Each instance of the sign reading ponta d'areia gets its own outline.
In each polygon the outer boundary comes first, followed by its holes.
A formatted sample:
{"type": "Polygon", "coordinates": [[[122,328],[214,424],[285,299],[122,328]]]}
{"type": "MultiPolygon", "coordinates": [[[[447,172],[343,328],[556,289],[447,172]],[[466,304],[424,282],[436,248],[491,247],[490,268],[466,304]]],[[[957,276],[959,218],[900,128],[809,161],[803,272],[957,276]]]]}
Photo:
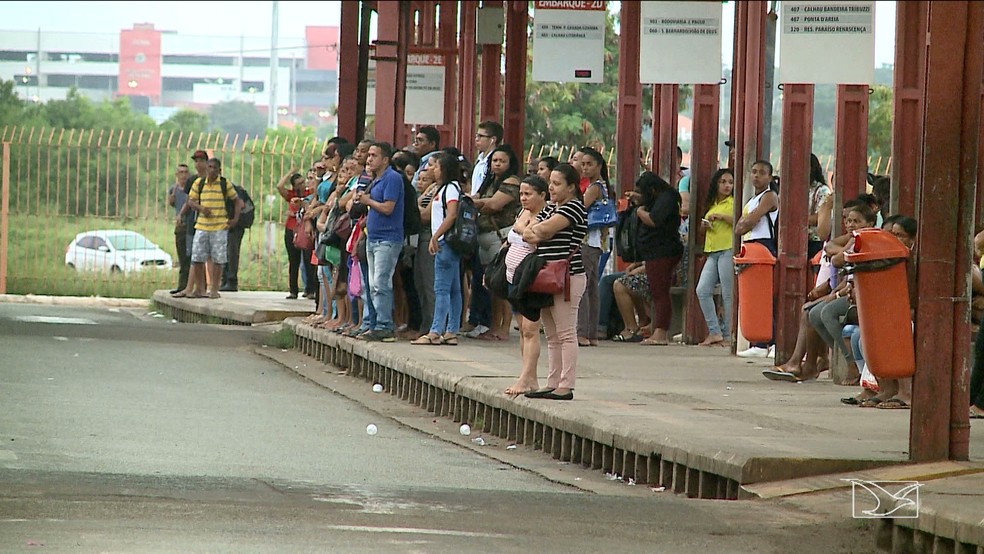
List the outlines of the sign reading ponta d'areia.
{"type": "Polygon", "coordinates": [[[722,23],[723,7],[721,2],[641,2],[640,64],[640,82],[647,84],[718,84],[722,76],[722,23]]]}
{"type": "Polygon", "coordinates": [[[606,2],[602,0],[586,1],[564,1],[536,0],[534,13],[533,60],[532,79],[536,81],[602,83],[603,79],[605,44],[605,30],[606,2]]]}
{"type": "Polygon", "coordinates": [[[784,0],[781,4],[782,10],[780,48],[780,82],[800,84],[869,84],[874,80],[875,1],[800,1],[784,0]]]}

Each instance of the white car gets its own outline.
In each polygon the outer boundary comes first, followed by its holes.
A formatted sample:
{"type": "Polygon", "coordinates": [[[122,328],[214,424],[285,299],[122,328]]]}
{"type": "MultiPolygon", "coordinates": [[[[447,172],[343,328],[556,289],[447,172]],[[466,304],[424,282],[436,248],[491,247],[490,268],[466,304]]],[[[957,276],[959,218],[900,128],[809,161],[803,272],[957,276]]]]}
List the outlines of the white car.
{"type": "Polygon", "coordinates": [[[172,257],[166,252],[139,233],[125,230],[100,230],[79,233],[66,249],[65,264],[72,269],[88,271],[105,271],[126,273],[150,269],[170,269],[173,265],[172,257]]]}

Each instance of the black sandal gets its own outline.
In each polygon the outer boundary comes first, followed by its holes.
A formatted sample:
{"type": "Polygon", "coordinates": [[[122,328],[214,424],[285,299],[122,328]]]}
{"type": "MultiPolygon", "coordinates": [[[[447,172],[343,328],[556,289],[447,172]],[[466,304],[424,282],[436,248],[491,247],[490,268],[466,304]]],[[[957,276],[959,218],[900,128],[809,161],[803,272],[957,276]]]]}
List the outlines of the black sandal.
{"type": "Polygon", "coordinates": [[[641,334],[637,331],[632,333],[628,336],[624,336],[623,334],[617,334],[613,336],[611,340],[615,342],[619,342],[638,343],[644,340],[641,334]]]}

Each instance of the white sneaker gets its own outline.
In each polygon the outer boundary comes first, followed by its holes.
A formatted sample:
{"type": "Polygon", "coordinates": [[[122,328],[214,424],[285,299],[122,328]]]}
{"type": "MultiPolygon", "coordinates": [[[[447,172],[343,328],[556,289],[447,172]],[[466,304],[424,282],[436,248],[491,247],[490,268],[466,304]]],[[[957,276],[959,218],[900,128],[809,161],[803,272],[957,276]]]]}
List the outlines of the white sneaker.
{"type": "Polygon", "coordinates": [[[464,334],[466,337],[476,339],[482,334],[490,330],[489,327],[480,324],[470,331],[464,334]]]}
{"type": "Polygon", "coordinates": [[[766,348],[752,346],[748,349],[737,353],[737,357],[748,358],[765,358],[769,356],[770,349],[766,348]]]}
{"type": "Polygon", "coordinates": [[[775,349],[776,349],[775,345],[773,345],[769,347],[767,356],[765,357],[774,358],[775,356],[775,349]]]}

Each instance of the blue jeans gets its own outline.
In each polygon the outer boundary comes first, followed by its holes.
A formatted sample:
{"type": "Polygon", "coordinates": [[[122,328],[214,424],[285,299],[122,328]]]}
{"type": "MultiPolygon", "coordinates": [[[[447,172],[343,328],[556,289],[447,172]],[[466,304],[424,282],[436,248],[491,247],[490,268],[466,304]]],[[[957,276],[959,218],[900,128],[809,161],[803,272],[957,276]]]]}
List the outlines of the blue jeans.
{"type": "Polygon", "coordinates": [[[362,317],[362,321],[360,327],[360,331],[367,331],[375,328],[377,316],[371,297],[369,281],[369,262],[366,260],[359,260],[361,273],[362,291],[360,295],[363,304],[362,317]]]}
{"type": "Polygon", "coordinates": [[[620,277],[626,273],[623,272],[614,272],[603,276],[599,280],[599,320],[598,324],[600,329],[606,332],[608,331],[608,324],[612,309],[615,305],[614,293],[613,290],[614,282],[620,277]]]}
{"type": "Polygon", "coordinates": [[[374,330],[389,331],[394,331],[393,313],[394,301],[393,277],[402,247],[402,242],[370,240],[367,243],[367,248],[369,271],[369,287],[371,300],[376,313],[374,330]]]}
{"type": "Polygon", "coordinates": [[[707,259],[704,265],[696,288],[696,292],[701,310],[708,328],[710,335],[730,336],[729,327],[731,318],[734,278],[733,254],[731,249],[707,253],[707,259]],[[724,320],[719,322],[713,296],[714,288],[719,282],[721,286],[721,294],[724,307],[724,320]]]}
{"type": "Polygon", "coordinates": [[[434,285],[435,299],[433,320],[430,329],[430,333],[442,335],[446,333],[455,334],[460,330],[460,326],[462,307],[462,296],[460,272],[460,256],[456,253],[442,240],[439,244],[439,250],[434,259],[434,285]]]}

